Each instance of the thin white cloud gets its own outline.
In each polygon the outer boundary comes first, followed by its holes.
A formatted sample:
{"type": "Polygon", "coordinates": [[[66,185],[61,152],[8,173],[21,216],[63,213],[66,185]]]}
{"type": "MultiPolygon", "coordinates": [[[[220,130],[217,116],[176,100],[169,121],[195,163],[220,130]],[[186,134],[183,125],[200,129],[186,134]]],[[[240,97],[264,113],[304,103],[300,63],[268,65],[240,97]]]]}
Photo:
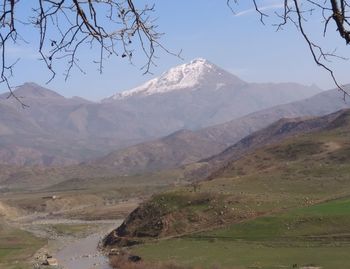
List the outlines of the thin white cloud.
{"type": "MultiPolygon", "coordinates": [[[[283,8],[284,4],[282,3],[278,4],[267,5],[259,7],[259,10],[262,11],[267,11],[267,10],[283,8]]],[[[254,8],[250,8],[252,9],[247,9],[236,13],[235,15],[236,17],[243,16],[247,15],[251,13],[256,12],[256,9],[254,8]]]]}

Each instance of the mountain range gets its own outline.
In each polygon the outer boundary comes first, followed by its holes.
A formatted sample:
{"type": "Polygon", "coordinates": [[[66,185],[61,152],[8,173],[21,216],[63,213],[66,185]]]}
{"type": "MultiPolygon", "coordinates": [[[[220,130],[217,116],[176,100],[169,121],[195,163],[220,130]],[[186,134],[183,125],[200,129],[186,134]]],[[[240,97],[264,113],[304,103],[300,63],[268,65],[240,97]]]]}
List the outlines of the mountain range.
{"type": "MultiPolygon", "coordinates": [[[[23,109],[16,100],[8,99],[7,93],[0,95],[0,163],[22,165],[70,165],[99,158],[111,152],[144,142],[168,136],[167,141],[182,134],[182,140],[192,132],[239,118],[260,110],[306,98],[322,91],[315,86],[305,86],[293,83],[248,83],[204,59],[196,59],[188,63],[173,68],[156,78],[136,88],[116,94],[97,103],[78,98],[66,98],[50,90],[33,83],[27,83],[16,88],[14,92],[29,108],[23,109]],[[173,133],[184,129],[189,130],[173,133]]],[[[202,153],[203,145],[218,139],[214,137],[202,138],[203,142],[198,142],[196,157],[179,157],[177,163],[182,164],[208,156],[202,153]]],[[[235,142],[235,139],[228,138],[213,144],[210,150],[216,153],[235,142]]],[[[221,131],[216,131],[220,137],[221,131]]],[[[211,130],[221,129],[217,127],[211,130]]]]}
{"type": "Polygon", "coordinates": [[[328,125],[337,118],[344,114],[342,109],[350,106],[339,97],[337,90],[331,90],[310,98],[300,101],[263,110],[223,124],[196,131],[181,130],[163,138],[131,146],[121,150],[114,151],[103,157],[76,165],[60,167],[17,166],[1,165],[0,189],[33,189],[64,190],[90,187],[103,182],[123,182],[136,183],[144,179],[150,184],[157,182],[157,184],[164,184],[202,180],[217,175],[216,171],[221,171],[228,163],[236,160],[264,146],[278,142],[286,138],[312,132],[316,132],[328,125]],[[326,115],[328,110],[333,111],[334,109],[339,111],[326,115]],[[318,114],[324,115],[320,117],[311,116],[318,114]],[[327,107],[327,103],[332,105],[327,107]]]}
{"type": "MultiPolygon", "coordinates": [[[[236,143],[245,137],[279,120],[282,120],[276,123],[278,127],[282,123],[292,124],[295,120],[294,118],[319,116],[326,115],[333,112],[350,107],[348,103],[343,99],[337,89],[326,91],[309,98],[303,100],[281,105],[255,112],[228,122],[194,131],[188,130],[182,130],[160,139],[135,145],[119,150],[110,153],[102,158],[89,162],[90,164],[98,166],[103,166],[114,169],[116,173],[128,174],[137,173],[152,172],[164,169],[170,169],[194,163],[220,153],[236,143]]],[[[304,131],[310,129],[305,127],[304,131]]]]}

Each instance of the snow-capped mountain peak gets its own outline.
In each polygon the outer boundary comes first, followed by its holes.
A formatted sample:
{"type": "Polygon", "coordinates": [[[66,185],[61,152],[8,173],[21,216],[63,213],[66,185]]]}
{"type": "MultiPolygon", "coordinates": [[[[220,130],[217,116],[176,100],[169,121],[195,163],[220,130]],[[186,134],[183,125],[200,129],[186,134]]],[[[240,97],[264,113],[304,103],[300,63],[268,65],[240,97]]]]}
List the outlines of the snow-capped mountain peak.
{"type": "Polygon", "coordinates": [[[111,99],[118,100],[133,96],[146,96],[155,94],[160,93],[164,93],[176,90],[185,89],[198,89],[199,86],[209,78],[214,75],[216,81],[225,76],[228,73],[211,63],[205,59],[201,58],[198,58],[193,60],[188,63],[177,66],[171,69],[164,73],[160,76],[153,79],[133,89],[119,93],[115,94],[111,99]]]}

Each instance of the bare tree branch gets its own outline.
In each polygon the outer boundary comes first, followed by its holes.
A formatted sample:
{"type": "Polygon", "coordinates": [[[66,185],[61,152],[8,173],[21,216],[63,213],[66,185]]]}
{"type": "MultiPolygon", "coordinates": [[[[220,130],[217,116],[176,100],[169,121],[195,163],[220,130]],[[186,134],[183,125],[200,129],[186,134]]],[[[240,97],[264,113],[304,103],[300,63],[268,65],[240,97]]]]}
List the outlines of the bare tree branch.
{"type": "MultiPolygon", "coordinates": [[[[102,73],[105,60],[113,55],[127,59],[132,62],[134,51],[138,49],[146,56],[146,62],[142,68],[145,73],[149,73],[155,62],[157,48],[173,55],[181,56],[173,53],[163,46],[161,42],[162,33],[158,32],[156,21],[153,17],[155,5],[147,5],[138,8],[133,0],[33,0],[31,12],[27,18],[17,18],[17,9],[26,1],[22,0],[0,0],[0,83],[5,84],[10,93],[10,97],[14,97],[24,106],[19,97],[15,96],[10,83],[10,79],[14,72],[14,67],[18,60],[11,62],[6,52],[9,45],[22,41],[19,24],[23,24],[31,26],[38,30],[38,50],[41,59],[51,73],[50,82],[57,74],[57,62],[66,62],[65,78],[68,78],[73,68],[85,72],[79,61],[82,57],[79,53],[85,45],[91,48],[99,47],[99,54],[93,62],[98,65],[98,70],[102,73]]],[[[309,34],[305,26],[309,16],[320,16],[322,26],[322,35],[326,37],[329,26],[333,22],[340,37],[347,46],[350,42],[350,24],[349,19],[350,11],[349,0],[281,0],[282,13],[275,12],[273,17],[279,19],[279,23],[274,23],[276,30],[280,30],[289,23],[294,24],[300,32],[307,44],[316,64],[327,70],[336,85],[344,94],[348,94],[336,78],[334,72],[329,64],[332,58],[347,59],[336,54],[335,50],[328,52],[323,49],[322,45],[313,41],[313,33],[309,34]]],[[[265,11],[266,7],[260,7],[257,0],[251,0],[252,8],[259,14],[261,23],[265,24],[268,15],[265,11]]],[[[235,8],[231,3],[238,4],[241,0],[225,0],[233,13],[235,8]]]]}
{"type": "Polygon", "coordinates": [[[84,46],[99,48],[99,57],[92,62],[98,64],[98,70],[102,73],[104,61],[112,55],[128,59],[131,63],[134,50],[141,46],[141,50],[146,58],[146,63],[142,68],[144,73],[148,73],[154,63],[156,49],[158,48],[176,56],[180,56],[171,52],[162,45],[160,41],[162,33],[158,32],[156,23],[153,17],[154,6],[136,7],[132,0],[40,0],[32,1],[32,12],[27,19],[16,20],[16,10],[25,0],[1,0],[0,5],[0,37],[1,65],[0,69],[1,79],[0,83],[5,83],[10,92],[10,96],[15,98],[20,102],[20,98],[15,95],[10,84],[9,79],[13,73],[14,63],[8,63],[8,58],[5,52],[10,43],[16,44],[21,35],[16,26],[21,23],[32,26],[38,30],[38,50],[41,59],[51,73],[50,82],[57,75],[56,65],[57,61],[64,61],[66,65],[65,78],[68,78],[74,67],[84,73],[83,67],[79,65],[79,60],[82,56],[78,54],[84,46]]]}
{"type": "MultiPolygon", "coordinates": [[[[329,65],[333,58],[344,60],[347,60],[347,58],[337,54],[335,49],[329,52],[325,51],[321,44],[318,44],[312,40],[314,33],[307,33],[305,26],[309,16],[320,16],[321,24],[323,24],[322,35],[326,37],[329,26],[332,21],[334,22],[337,30],[341,38],[345,40],[347,46],[350,42],[350,25],[349,20],[350,12],[350,8],[348,0],[325,0],[321,1],[307,0],[303,1],[299,0],[281,0],[282,13],[276,12],[274,13],[280,22],[272,24],[276,27],[277,32],[289,23],[293,23],[300,32],[307,44],[315,63],[327,71],[335,84],[344,94],[344,96],[349,94],[337,79],[334,70],[329,65]]],[[[256,0],[251,0],[252,4],[259,15],[262,23],[265,25],[264,18],[269,16],[261,11],[265,7],[258,7],[256,0]]],[[[228,0],[227,3],[233,11],[233,8],[230,4],[231,0],[228,0]]],[[[240,1],[238,0],[232,0],[237,5],[240,1]]]]}

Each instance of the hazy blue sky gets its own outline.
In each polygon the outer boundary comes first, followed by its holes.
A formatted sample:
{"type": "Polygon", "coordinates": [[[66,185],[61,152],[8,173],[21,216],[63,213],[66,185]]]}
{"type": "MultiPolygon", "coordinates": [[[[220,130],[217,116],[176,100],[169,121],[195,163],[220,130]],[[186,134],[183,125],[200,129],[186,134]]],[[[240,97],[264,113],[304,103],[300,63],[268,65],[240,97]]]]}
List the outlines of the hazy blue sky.
{"type": "MultiPolygon", "coordinates": [[[[237,15],[234,15],[226,5],[226,0],[179,0],[175,1],[153,0],[135,0],[135,4],[155,3],[157,22],[160,31],[165,33],[163,44],[169,49],[176,52],[182,49],[182,54],[184,61],[162,52],[158,53],[157,67],[152,68],[154,75],[144,75],[140,68],[143,62],[141,57],[136,56],[134,65],[130,65],[127,60],[119,58],[113,58],[106,62],[103,74],[99,74],[97,67],[89,58],[90,52],[83,49],[81,56],[82,66],[88,74],[84,75],[75,70],[66,83],[62,74],[58,74],[57,78],[46,86],[66,96],[81,96],[94,101],[111,95],[116,92],[129,89],[162,73],[172,66],[181,64],[197,57],[203,57],[244,79],[250,82],[298,82],[306,84],[314,83],[323,88],[333,87],[332,81],[326,72],[316,66],[311,57],[306,44],[293,25],[287,26],[283,31],[275,32],[276,28],[271,25],[275,22],[270,18],[266,19],[266,26],[260,24],[258,15],[253,9],[252,2],[247,0],[241,1],[240,5],[233,5],[237,15]]],[[[31,43],[9,48],[8,55],[13,58],[21,57],[21,61],[17,64],[15,76],[13,80],[14,84],[18,85],[28,81],[45,84],[49,77],[49,73],[38,59],[36,43],[31,43]]],[[[314,14],[307,23],[307,30],[316,33],[315,38],[327,48],[332,49],[336,48],[346,56],[347,51],[343,43],[331,29],[326,39],[322,38],[323,29],[318,16],[314,14]]],[[[349,62],[336,61],[333,65],[341,83],[350,83],[348,72],[349,62]]],[[[273,12],[280,11],[282,0],[265,0],[258,1],[265,11],[273,16],[273,12]]],[[[23,36],[30,35],[29,40],[34,41],[35,32],[26,31],[23,36]]],[[[64,72],[64,67],[60,67],[60,73],[64,72]]]]}

